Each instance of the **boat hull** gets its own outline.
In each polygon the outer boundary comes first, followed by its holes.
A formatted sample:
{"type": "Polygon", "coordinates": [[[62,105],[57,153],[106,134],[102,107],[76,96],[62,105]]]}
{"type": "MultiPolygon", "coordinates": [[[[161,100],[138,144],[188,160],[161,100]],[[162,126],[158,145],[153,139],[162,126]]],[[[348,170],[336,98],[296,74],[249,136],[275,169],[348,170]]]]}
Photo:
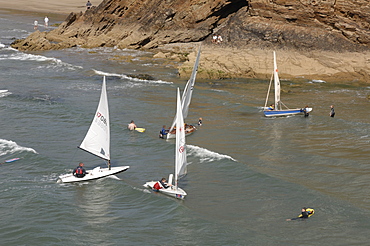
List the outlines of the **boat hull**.
{"type": "Polygon", "coordinates": [[[144,187],[152,189],[152,190],[157,192],[162,193],[165,195],[175,198],[183,200],[187,194],[184,190],[178,187],[176,189],[172,186],[166,189],[162,188],[162,189],[157,190],[153,188],[156,182],[158,181],[151,181],[149,182],[148,182],[143,185],[144,187]]]}
{"type": "MultiPolygon", "coordinates": [[[[300,108],[302,109],[296,109],[278,110],[265,110],[263,111],[265,116],[268,117],[279,117],[283,116],[298,115],[304,115],[305,113],[304,108],[300,108]]],[[[306,108],[306,112],[308,113],[312,112],[312,108],[306,108]]]]}
{"type": "MultiPolygon", "coordinates": [[[[195,132],[197,128],[192,125],[187,125],[187,127],[185,129],[185,136],[187,136],[195,132]]],[[[173,129],[172,131],[167,134],[167,139],[175,139],[176,137],[176,129],[173,129]]]]}
{"type": "Polygon", "coordinates": [[[85,181],[93,180],[103,178],[108,176],[113,175],[126,171],[130,167],[128,166],[120,166],[118,167],[111,167],[111,169],[107,168],[105,168],[97,167],[91,170],[87,170],[88,175],[87,173],[84,177],[80,178],[75,177],[73,174],[67,174],[59,176],[58,181],[64,183],[69,183],[85,181]]]}

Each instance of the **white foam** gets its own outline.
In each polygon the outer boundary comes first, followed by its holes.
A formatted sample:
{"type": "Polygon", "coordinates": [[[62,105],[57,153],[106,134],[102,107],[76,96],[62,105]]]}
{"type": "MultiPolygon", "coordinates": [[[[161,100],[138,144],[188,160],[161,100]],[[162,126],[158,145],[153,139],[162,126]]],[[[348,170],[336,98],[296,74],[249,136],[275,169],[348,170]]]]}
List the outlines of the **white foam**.
{"type": "Polygon", "coordinates": [[[77,69],[81,69],[84,67],[69,64],[64,62],[59,59],[51,57],[47,57],[39,55],[29,54],[28,54],[16,51],[18,52],[16,52],[12,54],[2,55],[0,56],[0,60],[13,60],[26,61],[49,62],[53,63],[53,66],[62,67],[66,67],[72,69],[79,68],[77,69]]]}
{"type": "Polygon", "coordinates": [[[309,81],[309,83],[326,83],[326,81],[322,80],[313,80],[309,81]]]}
{"type": "Polygon", "coordinates": [[[7,90],[0,90],[0,98],[5,97],[11,94],[13,94],[7,90]]]}
{"type": "Polygon", "coordinates": [[[209,89],[212,91],[224,93],[225,91],[224,90],[214,89],[209,89]]]}
{"type": "Polygon", "coordinates": [[[5,48],[5,45],[1,43],[0,44],[0,48],[5,48]]]}
{"type": "Polygon", "coordinates": [[[0,139],[0,156],[6,155],[9,154],[13,154],[19,152],[24,152],[24,151],[33,153],[38,154],[34,149],[20,146],[15,142],[10,140],[0,139]]]}
{"type": "Polygon", "coordinates": [[[136,78],[130,77],[124,74],[110,73],[105,72],[96,70],[93,69],[94,72],[99,75],[107,76],[118,77],[133,81],[143,83],[147,83],[164,84],[173,84],[173,82],[169,82],[160,80],[148,80],[136,78]]]}
{"type": "Polygon", "coordinates": [[[208,150],[207,149],[192,145],[187,145],[187,149],[189,154],[194,155],[198,157],[200,157],[200,161],[201,163],[206,161],[209,162],[217,160],[226,159],[233,160],[231,161],[236,161],[235,159],[227,155],[221,154],[208,150]]]}

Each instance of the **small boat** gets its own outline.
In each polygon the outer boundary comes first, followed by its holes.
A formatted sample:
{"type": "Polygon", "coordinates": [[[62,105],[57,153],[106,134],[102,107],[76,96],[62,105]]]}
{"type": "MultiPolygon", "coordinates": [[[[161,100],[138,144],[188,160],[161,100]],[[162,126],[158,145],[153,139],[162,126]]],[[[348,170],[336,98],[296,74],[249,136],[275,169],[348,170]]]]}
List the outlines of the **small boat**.
{"type": "Polygon", "coordinates": [[[284,116],[297,115],[301,114],[302,115],[308,116],[310,112],[314,109],[307,107],[302,108],[290,109],[284,105],[280,99],[280,81],[279,79],[277,66],[276,57],[275,51],[273,52],[274,62],[274,69],[273,74],[274,82],[275,96],[275,100],[274,104],[270,105],[270,107],[267,107],[267,103],[271,86],[271,80],[269,87],[267,95],[263,112],[266,117],[273,117],[284,116]],[[282,106],[286,107],[284,108],[286,109],[282,109],[282,106]]]}
{"type": "Polygon", "coordinates": [[[108,162],[108,168],[97,167],[91,170],[87,170],[87,174],[81,178],[75,177],[72,173],[59,176],[58,181],[65,183],[78,182],[92,180],[101,178],[120,173],[126,171],[130,166],[125,166],[111,167],[110,160],[110,130],[109,111],[106,88],[106,81],[104,75],[101,94],[99,104],[89,129],[84,139],[80,145],[79,148],[108,162]]]}
{"type": "MultiPolygon", "coordinates": [[[[194,66],[193,67],[192,73],[190,78],[186,84],[185,88],[183,92],[181,101],[182,107],[182,112],[184,120],[187,118],[188,113],[194,87],[195,83],[196,76],[198,69],[200,57],[201,49],[199,48],[194,66]]],[[[167,139],[172,139],[176,137],[176,115],[174,121],[167,135],[167,139]]],[[[185,128],[185,132],[186,136],[191,134],[196,131],[196,127],[192,125],[186,123],[185,128]]]]}
{"type": "Polygon", "coordinates": [[[167,188],[163,188],[155,189],[156,185],[159,181],[151,181],[144,184],[143,186],[147,188],[153,189],[168,196],[180,199],[184,199],[187,194],[185,191],[178,186],[179,179],[185,175],[186,175],[187,171],[186,142],[185,132],[184,125],[184,120],[182,114],[182,110],[180,98],[180,91],[178,87],[177,92],[177,112],[176,125],[179,126],[176,132],[175,160],[175,175],[171,174],[170,173],[168,181],[169,187],[167,188]],[[174,185],[172,185],[173,177],[175,178],[174,185]]]}

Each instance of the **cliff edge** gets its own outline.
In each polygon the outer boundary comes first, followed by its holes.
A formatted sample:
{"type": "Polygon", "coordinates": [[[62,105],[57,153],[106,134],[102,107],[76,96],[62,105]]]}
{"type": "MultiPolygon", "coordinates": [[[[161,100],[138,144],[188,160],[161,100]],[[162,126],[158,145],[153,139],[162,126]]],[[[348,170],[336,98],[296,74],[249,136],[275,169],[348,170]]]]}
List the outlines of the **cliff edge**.
{"type": "MultiPolygon", "coordinates": [[[[241,57],[262,51],[281,50],[292,55],[292,62],[302,59],[322,60],[319,71],[301,71],[301,75],[328,76],[348,72],[354,80],[368,81],[370,74],[370,61],[368,60],[370,47],[370,6],[367,0],[229,0],[165,0],[161,1],[147,0],[104,0],[100,5],[84,12],[70,14],[66,20],[55,30],[48,32],[37,31],[23,40],[16,40],[11,46],[20,50],[37,50],[60,49],[78,46],[89,48],[106,46],[110,47],[154,50],[166,48],[168,44],[202,42],[205,49],[223,52],[223,56],[215,56],[208,60],[202,55],[200,66],[205,70],[216,67],[217,72],[204,72],[198,76],[209,77],[258,77],[267,69],[263,63],[237,64],[240,69],[235,68],[235,63],[224,60],[244,61],[241,57]],[[339,69],[333,60],[340,62],[343,54],[353,58],[344,63],[347,68],[339,69]],[[221,45],[212,44],[212,36],[216,33],[222,36],[223,40],[221,45]],[[293,55],[298,52],[299,58],[293,55]],[[352,63],[358,57],[358,62],[352,63]]],[[[186,74],[186,69],[180,69],[180,74],[186,74]]],[[[265,65],[271,68],[271,61],[265,65]]],[[[270,55],[264,59],[270,60],[270,55]]],[[[171,49],[167,52],[176,52],[171,49]]]]}

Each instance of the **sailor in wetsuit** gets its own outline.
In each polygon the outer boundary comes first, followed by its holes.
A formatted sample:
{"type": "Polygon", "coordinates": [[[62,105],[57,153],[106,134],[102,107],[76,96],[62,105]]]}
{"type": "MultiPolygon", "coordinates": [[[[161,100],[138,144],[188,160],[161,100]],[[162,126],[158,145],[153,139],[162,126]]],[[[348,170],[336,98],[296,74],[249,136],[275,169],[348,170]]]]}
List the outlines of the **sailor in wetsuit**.
{"type": "Polygon", "coordinates": [[[164,178],[163,178],[158,182],[160,182],[163,188],[167,189],[169,186],[166,179],[164,178]]]}
{"type": "Polygon", "coordinates": [[[334,117],[335,115],[335,113],[334,106],[332,105],[330,106],[331,110],[329,115],[331,116],[329,117],[334,117]]]}
{"type": "Polygon", "coordinates": [[[314,209],[304,207],[303,209],[302,207],[301,213],[297,218],[287,219],[285,220],[288,221],[300,219],[306,219],[313,215],[314,213],[314,209]]]}
{"type": "Polygon", "coordinates": [[[171,186],[173,185],[169,184],[168,184],[166,179],[164,178],[161,179],[161,180],[154,184],[153,189],[158,191],[159,190],[163,188],[166,189],[170,187],[171,186]]]}
{"type": "Polygon", "coordinates": [[[75,168],[73,172],[73,175],[78,178],[83,178],[87,173],[85,169],[84,168],[84,163],[80,162],[78,167],[75,168]]]}
{"type": "Polygon", "coordinates": [[[166,127],[164,124],[160,132],[159,137],[162,138],[166,138],[164,137],[168,134],[168,130],[165,129],[166,127]]]}

